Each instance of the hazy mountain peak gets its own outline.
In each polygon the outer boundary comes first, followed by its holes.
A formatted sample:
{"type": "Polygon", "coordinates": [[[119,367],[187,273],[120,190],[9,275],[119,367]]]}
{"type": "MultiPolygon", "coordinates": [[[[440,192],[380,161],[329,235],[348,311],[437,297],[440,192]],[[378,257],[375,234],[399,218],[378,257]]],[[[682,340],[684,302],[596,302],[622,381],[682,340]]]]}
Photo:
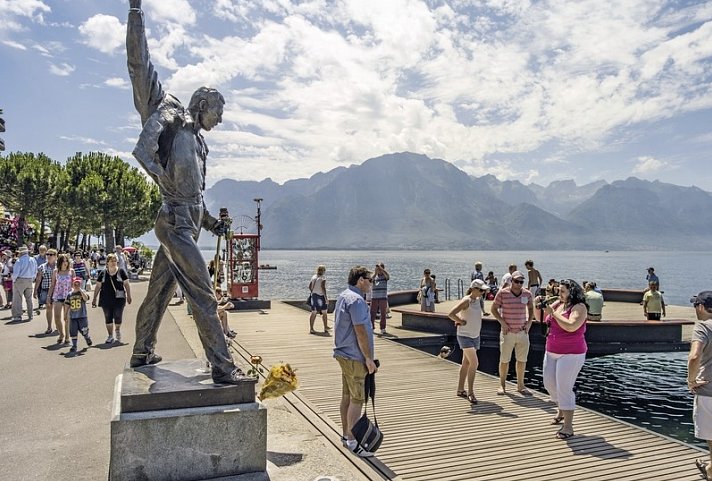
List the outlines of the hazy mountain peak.
{"type": "Polygon", "coordinates": [[[263,197],[264,248],[400,249],[549,249],[712,248],[712,195],[699,189],[646,181],[632,177],[609,184],[601,179],[579,187],[573,179],[552,181],[546,188],[536,185],[527,186],[518,181],[499,181],[492,173],[474,178],[447,161],[409,152],[396,152],[369,159],[360,164],[317,173],[307,179],[293,179],[279,186],[269,178],[259,182],[224,179],[206,191],[206,204],[213,213],[220,206],[227,206],[233,215],[254,215],[254,197],[263,197]]]}

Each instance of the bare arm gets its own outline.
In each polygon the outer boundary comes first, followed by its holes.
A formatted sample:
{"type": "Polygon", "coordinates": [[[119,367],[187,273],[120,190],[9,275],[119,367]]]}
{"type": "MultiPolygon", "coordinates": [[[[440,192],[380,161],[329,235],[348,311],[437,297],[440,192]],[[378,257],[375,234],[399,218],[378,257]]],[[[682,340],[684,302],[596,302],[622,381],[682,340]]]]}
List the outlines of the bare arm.
{"type": "Polygon", "coordinates": [[[35,282],[34,297],[37,298],[41,287],[42,273],[42,271],[38,269],[37,275],[34,282],[35,282]]]}
{"type": "MultiPolygon", "coordinates": [[[[100,294],[102,286],[102,282],[99,280],[99,276],[97,276],[97,280],[95,282],[94,289],[94,293],[92,302],[92,306],[95,307],[96,306],[97,298],[100,294]]],[[[102,281],[105,274],[105,270],[101,275],[102,281]]]]}
{"type": "Polygon", "coordinates": [[[457,314],[468,306],[469,302],[467,299],[463,299],[463,300],[453,307],[453,309],[448,313],[448,317],[457,325],[465,325],[466,321],[459,316],[457,314]]]}
{"type": "Polygon", "coordinates": [[[525,326],[525,332],[527,332],[528,333],[532,324],[534,316],[534,308],[533,299],[530,295],[529,300],[527,305],[528,317],[527,322],[525,326]]]}
{"type": "Polygon", "coordinates": [[[491,313],[500,324],[502,333],[507,334],[509,330],[508,326],[504,320],[499,310],[502,304],[501,301],[500,291],[495,297],[495,299],[492,305],[491,313]]]}
{"type": "Polygon", "coordinates": [[[691,342],[691,347],[688,359],[688,367],[687,384],[691,392],[695,392],[697,388],[710,382],[709,380],[698,379],[697,376],[699,369],[703,347],[703,342],[695,340],[691,342]]]}
{"type": "Polygon", "coordinates": [[[56,282],[57,270],[55,269],[52,273],[51,281],[50,286],[48,293],[47,303],[52,305],[52,297],[56,282]]]}
{"type": "Polygon", "coordinates": [[[372,358],[371,357],[369,340],[368,339],[368,333],[364,325],[358,324],[354,324],[354,331],[356,335],[359,348],[361,352],[364,356],[366,360],[366,366],[369,374],[376,372],[377,368],[372,358]]]}
{"type": "Polygon", "coordinates": [[[576,304],[572,309],[568,319],[561,313],[556,310],[551,306],[547,306],[546,313],[551,315],[560,327],[567,332],[573,332],[580,328],[585,323],[587,316],[587,310],[583,304],[576,304]]]}
{"type": "Polygon", "coordinates": [[[123,285],[126,295],[126,300],[128,304],[131,304],[132,300],[131,293],[130,284],[128,279],[123,280],[123,285]]]}

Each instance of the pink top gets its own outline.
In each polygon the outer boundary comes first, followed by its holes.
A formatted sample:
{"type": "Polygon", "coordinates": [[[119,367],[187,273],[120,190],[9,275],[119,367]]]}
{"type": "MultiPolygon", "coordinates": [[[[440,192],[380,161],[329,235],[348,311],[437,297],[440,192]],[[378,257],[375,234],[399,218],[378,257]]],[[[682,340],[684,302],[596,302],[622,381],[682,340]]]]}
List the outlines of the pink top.
{"type": "MultiPolygon", "coordinates": [[[[564,330],[554,318],[553,315],[547,315],[545,320],[549,325],[549,332],[546,341],[546,351],[557,354],[585,354],[587,351],[587,346],[585,338],[586,326],[586,321],[575,331],[571,332],[564,330]]],[[[562,313],[562,316],[568,319],[571,312],[571,307],[562,313]]]]}

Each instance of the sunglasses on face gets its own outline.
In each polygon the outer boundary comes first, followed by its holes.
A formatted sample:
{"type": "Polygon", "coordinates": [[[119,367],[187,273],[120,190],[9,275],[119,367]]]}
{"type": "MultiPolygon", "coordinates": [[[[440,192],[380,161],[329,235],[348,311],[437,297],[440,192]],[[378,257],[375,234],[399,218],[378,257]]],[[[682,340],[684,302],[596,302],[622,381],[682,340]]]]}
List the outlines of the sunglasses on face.
{"type": "Polygon", "coordinates": [[[513,283],[518,284],[522,284],[525,282],[522,280],[513,280],[513,283]]]}

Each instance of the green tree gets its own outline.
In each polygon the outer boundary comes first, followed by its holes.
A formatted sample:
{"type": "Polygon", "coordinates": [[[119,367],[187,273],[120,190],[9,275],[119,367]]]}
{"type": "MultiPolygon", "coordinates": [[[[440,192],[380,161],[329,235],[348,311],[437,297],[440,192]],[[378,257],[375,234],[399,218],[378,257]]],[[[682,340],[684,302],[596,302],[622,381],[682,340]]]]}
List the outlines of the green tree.
{"type": "Polygon", "coordinates": [[[88,154],[78,153],[67,161],[67,169],[70,180],[70,199],[75,199],[73,203],[85,207],[83,219],[86,228],[93,231],[99,223],[103,227],[107,251],[113,250],[116,240],[123,244],[124,236],[138,237],[152,228],[155,215],[160,204],[160,197],[156,186],[148,181],[137,169],[130,166],[118,157],[113,157],[100,152],[92,152],[88,154]]]}
{"type": "MultiPolygon", "coordinates": [[[[14,212],[24,221],[30,215],[39,220],[40,224],[39,233],[39,241],[43,241],[45,222],[56,204],[57,194],[62,187],[62,169],[59,164],[43,154],[24,153],[16,152],[0,159],[0,182],[4,187],[0,192],[0,202],[10,210],[14,212]]],[[[18,239],[19,243],[23,243],[25,239],[18,239]]]]}

